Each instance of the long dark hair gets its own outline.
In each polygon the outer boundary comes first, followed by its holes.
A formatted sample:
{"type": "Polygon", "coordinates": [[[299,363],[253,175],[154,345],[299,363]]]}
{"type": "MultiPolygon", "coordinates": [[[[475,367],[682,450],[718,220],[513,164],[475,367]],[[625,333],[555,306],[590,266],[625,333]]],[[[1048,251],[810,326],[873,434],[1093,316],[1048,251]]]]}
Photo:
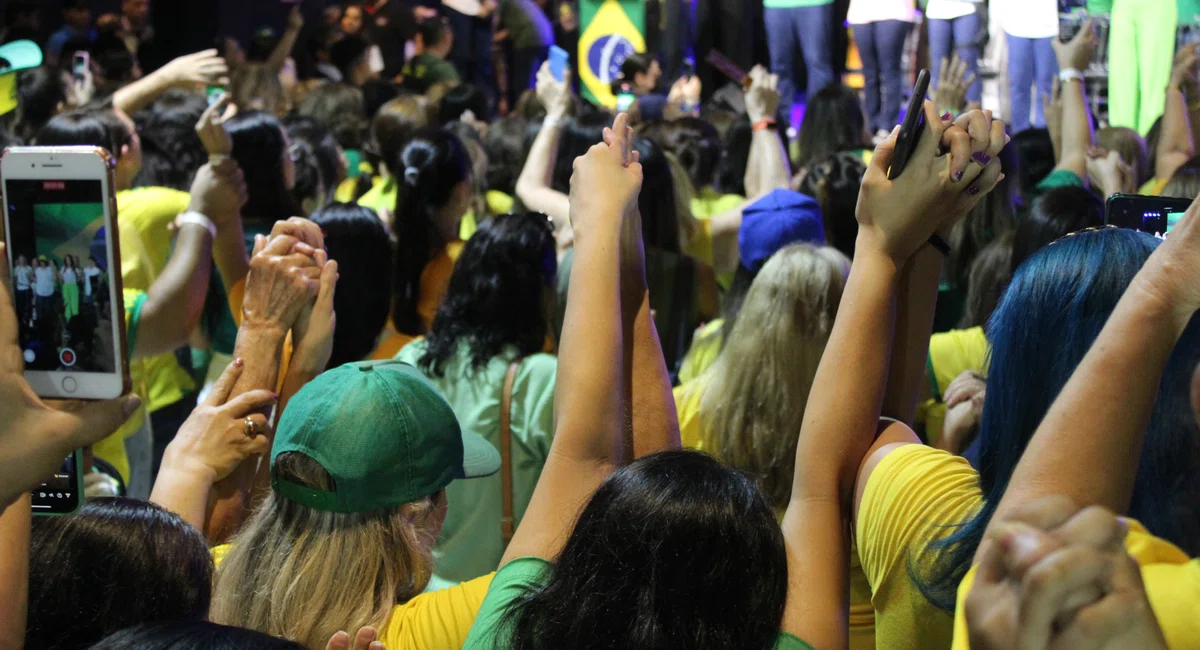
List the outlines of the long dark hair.
{"type": "Polygon", "coordinates": [[[238,114],[227,122],[226,126],[233,143],[232,155],[242,170],[249,193],[249,199],[243,210],[246,220],[260,220],[269,227],[277,221],[300,215],[301,211],[287,186],[282,161],[286,154],[284,133],[278,120],[272,114],[262,111],[246,111],[238,114]]]}
{"type": "Polygon", "coordinates": [[[213,566],[204,535],[171,512],[149,502],[125,498],[88,499],[74,516],[37,518],[32,529],[30,550],[28,619],[24,646],[46,650],[81,648],[95,642],[116,631],[141,623],[192,620],[203,620],[207,616],[212,588],[213,566]]]}
{"type": "Polygon", "coordinates": [[[858,224],[855,212],[866,165],[855,152],[842,151],[819,160],[814,160],[797,189],[801,193],[815,198],[820,205],[827,244],[839,250],[853,260],[858,232],[858,224]]]}
{"type": "Polygon", "coordinates": [[[428,347],[418,363],[424,373],[439,378],[463,341],[469,344],[472,368],[481,368],[511,345],[521,358],[542,350],[549,328],[549,318],[553,310],[550,304],[557,269],[553,232],[547,217],[537,213],[498,215],[480,223],[479,228],[466,244],[456,263],[446,295],[426,339],[428,347]]]}
{"type": "Polygon", "coordinates": [[[635,137],[633,147],[639,154],[643,172],[643,188],[638,198],[645,248],[678,254],[682,251],[674,178],[670,169],[670,164],[662,148],[646,137],[635,137]]]}
{"type": "Polygon", "coordinates": [[[691,116],[653,125],[647,135],[664,149],[675,156],[686,170],[693,187],[697,192],[715,184],[718,166],[721,160],[723,145],[720,135],[715,127],[707,121],[691,116]]]}
{"type": "MultiPolygon", "coordinates": [[[[1054,400],[1094,342],[1132,280],[1159,243],[1152,235],[1119,229],[1105,229],[1066,237],[1034,254],[1019,267],[987,327],[987,337],[992,346],[989,363],[988,390],[979,430],[979,485],[983,493],[983,507],[949,536],[911,554],[909,572],[924,572],[931,579],[917,582],[929,601],[947,611],[953,611],[957,588],[969,567],[985,531],[1030,440],[1054,400]]],[[[1200,435],[1189,404],[1190,379],[1200,352],[1200,319],[1193,319],[1174,351],[1161,379],[1135,481],[1129,513],[1152,533],[1178,545],[1193,557],[1200,549],[1200,435]]]]}
{"type": "Polygon", "coordinates": [[[136,115],[143,149],[142,165],[133,182],[134,187],[165,187],[188,192],[196,172],[207,161],[208,155],[195,130],[196,123],[207,107],[205,99],[197,94],[174,89],[156,101],[152,108],[136,115]]]}
{"type": "Polygon", "coordinates": [[[365,359],[375,347],[376,341],[387,321],[392,293],[392,248],[385,226],[370,208],[347,203],[331,203],[313,213],[310,218],[322,229],[329,258],[338,262],[339,281],[333,304],[338,320],[333,339],[333,347],[328,367],[333,368],[351,362],[365,359]]]}
{"type": "Polygon", "coordinates": [[[798,135],[799,155],[796,165],[798,169],[804,169],[814,162],[823,159],[836,152],[864,148],[865,118],[857,95],[854,90],[840,84],[833,84],[817,92],[811,99],[807,107],[798,135]]]}
{"type": "Polygon", "coordinates": [[[1005,146],[998,155],[1005,175],[993,190],[987,194],[965,218],[955,225],[950,234],[951,253],[946,263],[946,279],[950,284],[962,287],[969,286],[972,266],[977,255],[993,241],[1012,232],[1017,224],[1017,215],[1022,206],[1019,184],[1018,159],[1015,146],[1005,146]]]}
{"type": "Polygon", "coordinates": [[[502,622],[510,636],[512,650],[625,648],[631,650],[670,649],[687,650],[766,650],[777,641],[787,595],[787,563],[783,536],[771,505],[748,475],[725,467],[711,457],[694,451],[668,451],[644,457],[617,471],[602,484],[583,511],[544,586],[532,588],[509,605],[502,622]]]}
{"type": "Polygon", "coordinates": [[[58,70],[49,66],[40,66],[17,73],[18,117],[15,127],[16,134],[25,139],[30,138],[58,112],[59,106],[66,102],[66,92],[61,74],[58,70]]]}
{"type": "Polygon", "coordinates": [[[429,130],[417,135],[405,148],[395,169],[388,165],[399,185],[394,228],[398,241],[394,279],[393,322],[398,331],[410,334],[420,334],[424,328],[417,310],[421,274],[429,260],[431,252],[445,245],[436,227],[438,210],[449,201],[455,188],[470,177],[469,161],[462,144],[452,133],[440,130],[429,130]]]}
{"type": "Polygon", "coordinates": [[[107,637],[88,650],[242,650],[248,648],[259,650],[304,650],[304,646],[295,642],[274,637],[264,633],[239,627],[224,625],[201,620],[193,620],[150,625],[140,625],[120,631],[107,637]]]}
{"type": "Polygon", "coordinates": [[[79,110],[58,115],[51,119],[38,131],[34,143],[39,146],[56,146],[83,145],[98,146],[108,151],[116,158],[120,158],[122,148],[132,142],[132,136],[127,127],[111,109],[97,109],[93,110],[79,110]]]}

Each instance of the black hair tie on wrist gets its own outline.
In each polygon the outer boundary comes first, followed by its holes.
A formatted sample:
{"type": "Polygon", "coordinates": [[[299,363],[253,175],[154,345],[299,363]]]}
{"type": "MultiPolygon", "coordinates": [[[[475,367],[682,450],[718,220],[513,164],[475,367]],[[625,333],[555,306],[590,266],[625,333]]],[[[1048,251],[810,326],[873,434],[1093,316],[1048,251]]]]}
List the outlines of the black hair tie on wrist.
{"type": "Polygon", "coordinates": [[[928,243],[941,253],[944,257],[948,257],[951,251],[951,247],[945,239],[935,232],[928,238],[928,243]]]}

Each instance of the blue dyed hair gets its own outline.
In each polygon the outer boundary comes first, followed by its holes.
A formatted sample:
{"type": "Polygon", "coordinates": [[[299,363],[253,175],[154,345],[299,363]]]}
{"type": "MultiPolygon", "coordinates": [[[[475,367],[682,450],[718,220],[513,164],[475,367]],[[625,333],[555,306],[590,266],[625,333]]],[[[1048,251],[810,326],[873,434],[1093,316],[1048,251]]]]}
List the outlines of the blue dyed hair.
{"type": "MultiPolygon", "coordinates": [[[[1070,236],[1042,249],[1020,266],[987,326],[987,337],[992,346],[987,381],[988,390],[980,427],[980,483],[985,503],[973,518],[959,525],[952,535],[923,549],[932,560],[917,563],[910,557],[909,570],[925,597],[943,610],[954,611],[956,592],[1027,444],[1060,391],[1091,346],[1135,275],[1159,243],[1153,236],[1128,230],[1110,229],[1070,236]]],[[[1145,439],[1129,513],[1156,535],[1179,545],[1192,556],[1200,549],[1200,435],[1189,404],[1190,377],[1200,350],[1200,320],[1194,319],[1173,353],[1165,371],[1145,439]]]]}

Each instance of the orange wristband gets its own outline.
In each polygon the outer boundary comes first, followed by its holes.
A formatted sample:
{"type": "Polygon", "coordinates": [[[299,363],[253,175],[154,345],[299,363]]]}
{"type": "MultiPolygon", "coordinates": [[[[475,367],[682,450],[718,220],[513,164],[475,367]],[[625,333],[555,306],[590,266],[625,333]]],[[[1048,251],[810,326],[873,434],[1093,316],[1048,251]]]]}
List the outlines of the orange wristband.
{"type": "Polygon", "coordinates": [[[757,132],[768,129],[774,128],[776,124],[776,120],[773,118],[766,118],[754,123],[752,127],[753,132],[757,132]]]}

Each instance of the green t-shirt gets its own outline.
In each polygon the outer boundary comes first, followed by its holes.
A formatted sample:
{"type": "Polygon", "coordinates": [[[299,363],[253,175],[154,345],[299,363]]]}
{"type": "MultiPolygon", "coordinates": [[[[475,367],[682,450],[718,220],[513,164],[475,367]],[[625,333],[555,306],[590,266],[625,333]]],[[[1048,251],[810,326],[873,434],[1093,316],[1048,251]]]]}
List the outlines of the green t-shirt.
{"type": "Polygon", "coordinates": [[[427,53],[422,53],[415,56],[405,64],[402,73],[404,77],[404,86],[408,89],[422,93],[428,90],[433,84],[444,83],[455,84],[460,80],[457,72],[453,65],[440,57],[427,53]]]}
{"type": "MultiPolygon", "coordinates": [[[[528,591],[542,586],[552,565],[544,559],[532,557],[524,557],[513,560],[500,569],[493,579],[462,650],[507,650],[508,640],[501,623],[509,603],[528,591]]],[[[775,645],[774,650],[813,650],[811,645],[788,633],[781,632],[775,645]]]]}
{"type": "MultiPolygon", "coordinates": [[[[501,535],[502,481],[499,474],[469,481],[455,481],[446,487],[447,500],[454,505],[449,510],[434,552],[435,574],[426,591],[432,591],[470,580],[494,571],[499,564],[505,548],[501,535]]],[[[521,521],[539,477],[551,445],[553,430],[553,409],[557,362],[555,356],[538,353],[522,359],[513,385],[510,420],[514,527],[521,521]]],[[[450,405],[462,429],[482,436],[500,450],[500,410],[504,381],[510,362],[516,357],[515,350],[510,350],[490,360],[486,366],[477,370],[471,369],[469,345],[463,344],[445,366],[443,377],[427,376],[450,405]]],[[[426,340],[417,340],[404,347],[395,358],[415,366],[427,349],[426,340]]]]}

